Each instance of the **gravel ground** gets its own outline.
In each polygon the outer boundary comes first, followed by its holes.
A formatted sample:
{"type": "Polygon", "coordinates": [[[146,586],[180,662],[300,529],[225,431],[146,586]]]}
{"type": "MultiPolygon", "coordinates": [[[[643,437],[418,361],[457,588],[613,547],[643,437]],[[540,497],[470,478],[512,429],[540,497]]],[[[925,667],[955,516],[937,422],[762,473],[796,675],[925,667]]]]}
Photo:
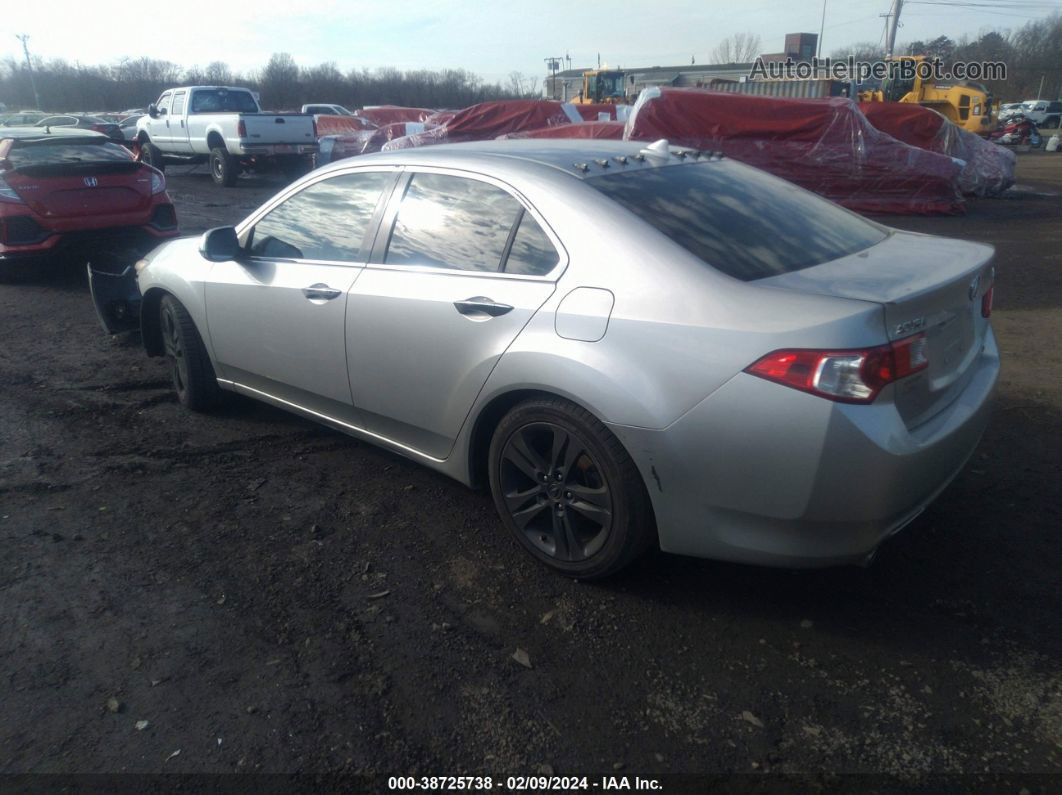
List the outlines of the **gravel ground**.
{"type": "MultiPolygon", "coordinates": [[[[974,202],[964,218],[883,218],[895,226],[995,243],[998,250],[995,324],[1005,359],[994,420],[968,468],[924,515],[885,546],[872,568],[792,572],[654,555],[622,579],[598,586],[567,581],[538,566],[503,532],[489,499],[407,461],[264,405],[235,399],[217,416],[191,416],[175,403],[162,361],[144,358],[136,340],[100,333],[79,262],[56,263],[18,284],[0,285],[0,700],[0,772],[346,772],[442,774],[737,773],[879,774],[899,783],[933,787],[934,774],[1053,774],[1060,772],[1059,535],[1062,518],[1062,156],[1020,155],[1020,185],[1007,198],[974,202]]],[[[216,189],[204,171],[172,168],[169,187],[187,232],[236,221],[280,186],[246,178],[234,189],[216,189]]],[[[1047,790],[1058,778],[1021,779],[1031,791],[1047,790]]]]}

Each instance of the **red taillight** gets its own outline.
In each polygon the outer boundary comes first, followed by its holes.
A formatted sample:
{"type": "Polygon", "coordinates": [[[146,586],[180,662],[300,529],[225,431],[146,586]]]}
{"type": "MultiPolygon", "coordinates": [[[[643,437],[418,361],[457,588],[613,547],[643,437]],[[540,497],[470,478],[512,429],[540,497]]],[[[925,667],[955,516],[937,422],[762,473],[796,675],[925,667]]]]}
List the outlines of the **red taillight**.
{"type": "Polygon", "coordinates": [[[238,123],[238,137],[243,138],[247,138],[247,132],[246,125],[245,121],[241,119],[238,123]]]}
{"type": "Polygon", "coordinates": [[[928,367],[927,342],[923,333],[885,345],[861,350],[819,350],[799,349],[774,351],[746,368],[745,372],[835,401],[854,403],[871,403],[885,385],[928,367]]]}
{"type": "Polygon", "coordinates": [[[982,297],[981,312],[982,317],[986,318],[990,317],[992,310],[994,294],[994,285],[986,291],[982,297]]]}

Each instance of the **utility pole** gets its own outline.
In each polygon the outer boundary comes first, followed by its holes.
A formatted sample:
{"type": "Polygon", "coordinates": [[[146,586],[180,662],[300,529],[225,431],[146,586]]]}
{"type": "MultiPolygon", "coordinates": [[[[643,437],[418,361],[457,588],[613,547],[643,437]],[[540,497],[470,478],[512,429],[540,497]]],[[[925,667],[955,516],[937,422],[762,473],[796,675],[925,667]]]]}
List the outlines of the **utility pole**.
{"type": "Polygon", "coordinates": [[[1041,99],[1043,88],[1045,76],[1046,75],[1042,75],[1038,90],[1037,101],[1041,99]]]}
{"type": "Polygon", "coordinates": [[[550,57],[544,59],[548,70],[552,71],[550,98],[555,100],[558,99],[557,94],[557,73],[563,59],[560,57],[550,57]]]}
{"type": "Polygon", "coordinates": [[[823,0],[823,6],[820,27],[820,33],[817,42],[816,56],[821,56],[821,47],[824,30],[824,26],[826,11],[826,0],[823,0]]]}
{"type": "Polygon", "coordinates": [[[40,111],[40,101],[35,82],[32,65],[27,43],[29,38],[29,34],[16,34],[16,38],[20,40],[23,46],[27,66],[29,73],[32,88],[34,96],[35,109],[40,111]]]}
{"type": "Polygon", "coordinates": [[[893,0],[893,5],[889,15],[888,31],[886,39],[886,57],[891,57],[894,51],[896,36],[900,14],[902,9],[903,0],[893,0]]]}

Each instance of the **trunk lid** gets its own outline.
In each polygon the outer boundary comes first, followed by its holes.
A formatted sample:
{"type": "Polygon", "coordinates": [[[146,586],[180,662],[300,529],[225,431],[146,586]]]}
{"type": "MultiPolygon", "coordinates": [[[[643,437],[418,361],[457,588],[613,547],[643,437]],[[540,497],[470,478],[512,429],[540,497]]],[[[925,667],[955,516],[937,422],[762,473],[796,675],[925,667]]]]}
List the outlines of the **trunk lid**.
{"type": "Polygon", "coordinates": [[[891,341],[922,333],[927,337],[929,368],[897,381],[892,387],[894,401],[908,428],[921,424],[951,403],[973,375],[973,364],[981,351],[990,321],[982,316],[982,298],[994,284],[993,248],[982,244],[905,232],[894,232],[881,243],[869,249],[824,264],[759,281],[759,285],[871,302],[882,305],[885,336],[891,341]]]}
{"type": "Polygon", "coordinates": [[[31,210],[45,218],[64,218],[114,214],[147,210],[151,202],[151,174],[139,163],[129,162],[71,163],[28,166],[7,172],[5,179],[31,210]]]}

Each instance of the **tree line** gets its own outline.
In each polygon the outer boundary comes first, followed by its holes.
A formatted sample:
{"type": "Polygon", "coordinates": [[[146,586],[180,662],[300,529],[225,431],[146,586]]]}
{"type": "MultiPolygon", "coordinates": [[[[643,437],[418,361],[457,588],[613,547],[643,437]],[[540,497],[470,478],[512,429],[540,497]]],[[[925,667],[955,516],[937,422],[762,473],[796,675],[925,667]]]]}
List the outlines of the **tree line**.
{"type": "MultiPolygon", "coordinates": [[[[1043,19],[1032,21],[1015,30],[981,32],[976,38],[965,36],[955,39],[943,35],[928,41],[915,41],[905,44],[898,51],[906,54],[939,57],[947,65],[960,61],[1000,61],[1007,64],[1007,79],[1003,81],[985,81],[985,85],[999,102],[1019,101],[1036,98],[1038,94],[1045,99],[1062,99],[1062,15],[1057,13],[1043,19]]],[[[852,54],[859,60],[879,60],[883,53],[878,43],[868,42],[833,51],[831,57],[842,58],[852,54]]]]}
{"type": "Polygon", "coordinates": [[[148,106],[166,89],[180,85],[240,85],[260,92],[263,108],[270,110],[296,110],[303,104],[321,102],[340,104],[351,108],[382,104],[437,108],[458,108],[489,100],[538,96],[537,78],[527,78],[519,72],[511,73],[507,83],[490,83],[463,69],[430,70],[356,69],[343,73],[333,61],[309,67],[299,67],[288,53],[275,53],[261,70],[240,74],[221,61],[185,68],[168,61],[149,58],[124,58],[111,65],[86,66],[61,59],[34,59],[32,75],[24,62],[9,58],[0,65],[0,99],[11,110],[35,108],[34,85],[41,110],[58,112],[79,111],[117,111],[148,106]]]}

